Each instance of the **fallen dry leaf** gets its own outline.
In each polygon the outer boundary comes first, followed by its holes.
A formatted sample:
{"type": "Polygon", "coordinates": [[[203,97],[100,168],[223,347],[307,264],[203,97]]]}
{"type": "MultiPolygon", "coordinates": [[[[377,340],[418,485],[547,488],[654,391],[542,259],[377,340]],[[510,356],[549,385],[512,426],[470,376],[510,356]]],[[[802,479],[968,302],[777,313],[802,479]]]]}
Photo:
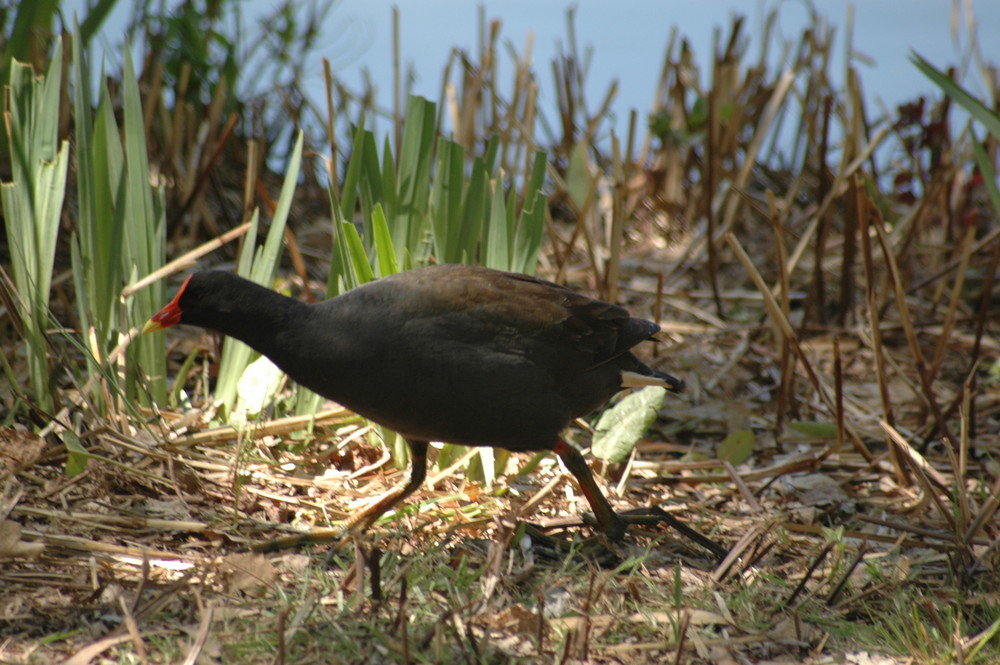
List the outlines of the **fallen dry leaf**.
{"type": "Polygon", "coordinates": [[[227,578],[231,589],[247,592],[269,586],[273,583],[277,576],[277,570],[269,560],[260,554],[235,553],[222,558],[221,571],[227,578]]]}
{"type": "Polygon", "coordinates": [[[45,446],[45,440],[33,433],[9,427],[0,427],[0,467],[6,466],[12,468],[30,466],[41,454],[45,446]]]}
{"type": "Polygon", "coordinates": [[[0,559],[7,558],[24,558],[33,559],[40,555],[46,546],[42,543],[28,542],[20,540],[22,531],[20,524],[9,520],[0,522],[0,559]]]}

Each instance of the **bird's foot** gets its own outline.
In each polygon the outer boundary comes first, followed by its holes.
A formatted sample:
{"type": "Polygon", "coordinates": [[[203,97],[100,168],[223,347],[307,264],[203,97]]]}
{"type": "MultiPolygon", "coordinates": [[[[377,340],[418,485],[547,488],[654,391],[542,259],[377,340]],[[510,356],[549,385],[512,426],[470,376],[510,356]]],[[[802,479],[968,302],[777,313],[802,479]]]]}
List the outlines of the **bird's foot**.
{"type": "Polygon", "coordinates": [[[671,514],[658,507],[654,507],[633,509],[619,514],[620,518],[628,524],[643,525],[654,525],[665,523],[685,537],[701,546],[720,559],[724,558],[729,553],[727,549],[679,520],[671,514]]]}
{"type": "Polygon", "coordinates": [[[628,527],[631,522],[625,519],[620,514],[612,513],[613,518],[603,523],[592,513],[585,512],[582,515],[584,523],[598,531],[606,538],[609,543],[619,543],[623,541],[628,527]]]}

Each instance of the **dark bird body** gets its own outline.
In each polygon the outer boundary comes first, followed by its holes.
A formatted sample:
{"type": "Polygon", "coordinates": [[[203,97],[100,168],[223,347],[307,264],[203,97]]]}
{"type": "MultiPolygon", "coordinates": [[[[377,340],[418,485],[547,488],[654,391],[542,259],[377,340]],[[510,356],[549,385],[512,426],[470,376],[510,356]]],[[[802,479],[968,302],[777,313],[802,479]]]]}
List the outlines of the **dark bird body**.
{"type": "Polygon", "coordinates": [[[560,440],[560,434],[573,418],[591,413],[626,385],[657,384],[679,391],[681,381],[643,365],[629,350],[659,331],[655,323],[632,317],[620,307],[592,299],[555,284],[522,275],[463,265],[439,265],[403,272],[370,283],[313,306],[282,295],[224,271],[196,273],[183,285],[176,298],[146,325],[148,331],[179,323],[213,329],[241,340],[269,358],[299,384],[405,436],[415,455],[410,480],[403,489],[385,496],[355,521],[365,526],[418,487],[423,481],[427,441],[441,441],[472,446],[494,446],[516,451],[554,450],[578,480],[607,535],[620,538],[625,527],[598,489],[582,456],[560,440]]]}

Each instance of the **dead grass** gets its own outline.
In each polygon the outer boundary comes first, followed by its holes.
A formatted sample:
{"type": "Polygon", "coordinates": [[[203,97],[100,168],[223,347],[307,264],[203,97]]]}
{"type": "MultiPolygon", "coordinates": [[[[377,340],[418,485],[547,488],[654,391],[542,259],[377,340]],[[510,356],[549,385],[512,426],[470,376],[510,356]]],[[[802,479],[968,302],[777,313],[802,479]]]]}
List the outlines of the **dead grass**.
{"type": "MultiPolygon", "coordinates": [[[[593,146],[603,116],[580,106],[571,77],[573,54],[555,68],[565,80],[553,157],[556,190],[544,264],[549,275],[660,318],[665,332],[651,362],[685,377],[689,390],[666,404],[662,417],[626,467],[609,470],[608,488],[617,507],[658,506],[730,550],[724,561],[664,527],[632,528],[627,543],[610,549],[585,539],[576,517],[586,504],[550,458],[528,477],[515,475],[529,457],[514,456],[497,488],[476,487],[455,470],[432,479],[406,510],[373,530],[366,545],[255,555],[248,547],[291,530],[332,525],[402,478],[362,422],[334,407],[309,422],[263,421],[241,437],[232,427],[205,429],[200,414],[161,413],[139,428],[79,412],[72,421],[90,458],[84,473],[68,477],[66,449],[15,425],[0,429],[0,583],[0,663],[592,662],[597,663],[991,663],[1000,660],[998,582],[998,346],[991,333],[1000,232],[969,171],[967,136],[950,135],[947,104],[929,104],[896,120],[864,118],[860,82],[851,69],[845,92],[828,88],[829,45],[821,34],[805,34],[787,74],[767,72],[741,51],[739,22],[711,65],[713,87],[699,92],[693,54],[673,41],[661,71],[660,136],[614,142],[611,155],[573,156],[575,145],[593,146]],[[795,149],[781,168],[767,146],[778,118],[797,124],[795,149]],[[720,441],[743,430],[752,434],[747,460],[728,464],[716,458],[720,441]],[[890,169],[878,173],[870,154],[883,143],[898,157],[890,169]],[[514,520],[519,515],[549,533],[526,535],[514,520]],[[701,125],[692,120],[692,102],[700,96],[707,110],[701,125]]],[[[469,65],[461,85],[489,87],[473,75],[485,70],[469,65]]],[[[208,215],[204,189],[192,189],[200,215],[208,215]]],[[[585,447],[588,434],[576,429],[570,436],[585,447]]]]}

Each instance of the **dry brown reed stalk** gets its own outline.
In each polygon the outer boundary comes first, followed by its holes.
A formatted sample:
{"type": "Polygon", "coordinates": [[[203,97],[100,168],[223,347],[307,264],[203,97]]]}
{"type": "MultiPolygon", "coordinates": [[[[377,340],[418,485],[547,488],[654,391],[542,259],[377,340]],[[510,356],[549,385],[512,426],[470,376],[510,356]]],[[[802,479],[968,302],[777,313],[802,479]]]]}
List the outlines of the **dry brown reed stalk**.
{"type": "Polygon", "coordinates": [[[483,138],[495,135],[499,140],[499,165],[508,176],[527,172],[537,146],[534,135],[536,122],[538,85],[534,78],[532,63],[533,38],[529,35],[523,53],[519,54],[511,47],[506,51],[515,68],[509,89],[499,77],[497,65],[500,58],[499,40],[501,32],[501,22],[497,20],[487,22],[482,8],[479,15],[479,45],[476,54],[453,50],[443,71],[437,127],[441,132],[443,117],[450,118],[451,138],[463,146],[468,154],[477,154],[481,150],[483,138]],[[457,64],[457,82],[452,79],[457,64]]]}
{"type": "Polygon", "coordinates": [[[609,237],[609,251],[602,282],[601,296],[611,302],[616,302],[618,298],[619,283],[621,279],[621,260],[625,235],[625,217],[624,200],[626,184],[626,179],[620,143],[617,136],[612,133],[612,190],[611,227],[609,237]]]}
{"type": "MultiPolygon", "coordinates": [[[[877,303],[876,277],[871,240],[871,217],[869,205],[870,199],[865,197],[857,203],[858,221],[863,265],[864,269],[868,324],[871,332],[872,348],[875,360],[875,375],[878,385],[883,417],[891,426],[894,422],[893,404],[890,395],[888,378],[886,372],[886,360],[879,317],[880,308],[877,303]]],[[[909,477],[901,462],[897,449],[890,445],[889,450],[896,481],[904,486],[909,485],[909,477]]],[[[861,196],[861,188],[855,188],[856,195],[861,196]]]]}
{"type": "MultiPolygon", "coordinates": [[[[568,238],[563,239],[553,226],[549,224],[550,236],[553,242],[555,277],[557,281],[563,281],[576,252],[582,251],[586,257],[588,264],[593,271],[595,281],[599,281],[599,262],[597,258],[597,244],[591,229],[595,224],[594,219],[599,213],[596,205],[600,175],[591,168],[588,156],[583,163],[588,165],[583,175],[587,189],[583,201],[575,201],[572,196],[567,196],[565,202],[572,211],[575,222],[568,238]],[[582,237],[584,246],[581,251],[577,246],[582,237]]],[[[567,182],[550,166],[548,173],[553,182],[556,191],[569,192],[567,182]]]]}
{"type": "MultiPolygon", "coordinates": [[[[780,298],[781,311],[786,319],[790,317],[790,285],[787,267],[787,251],[785,241],[785,229],[779,216],[773,191],[767,190],[767,197],[770,216],[776,242],[776,263],[778,270],[777,283],[774,288],[780,298]]],[[[780,348],[779,371],[780,383],[775,404],[775,432],[781,433],[786,412],[790,409],[794,409],[793,403],[794,391],[793,379],[794,365],[790,342],[784,338],[780,348]]]]}
{"type": "MultiPolygon", "coordinates": [[[[838,321],[842,326],[848,322],[853,313],[856,288],[855,269],[857,249],[858,221],[861,214],[858,192],[869,179],[877,181],[878,175],[873,167],[870,172],[864,174],[865,181],[855,175],[847,179],[847,204],[854,209],[844,216],[843,222],[840,272],[841,276],[838,321]]],[[[859,156],[866,153],[866,144],[868,140],[863,97],[857,72],[848,59],[846,67],[846,95],[849,108],[849,115],[846,128],[841,163],[846,164],[853,162],[859,164],[859,170],[864,161],[859,161],[859,156]]]]}
{"type": "Polygon", "coordinates": [[[803,573],[799,582],[789,596],[780,604],[784,607],[789,607],[793,605],[798,597],[805,589],[808,582],[833,548],[835,543],[826,543],[822,548],[819,553],[814,556],[812,561],[803,573]]]}
{"type": "MultiPolygon", "coordinates": [[[[945,410],[944,415],[948,419],[952,418],[964,400],[969,399],[969,407],[961,421],[962,425],[968,429],[967,435],[972,437],[976,435],[976,419],[975,400],[972,396],[979,386],[976,370],[980,363],[983,339],[993,297],[994,284],[997,271],[1000,266],[1000,240],[993,245],[987,267],[984,272],[984,281],[975,316],[975,331],[967,367],[967,378],[963,391],[958,394],[945,410]]],[[[963,436],[959,442],[966,442],[963,436]]]]}
{"type": "Polygon", "coordinates": [[[846,438],[845,425],[844,395],[843,374],[843,366],[839,338],[835,337],[833,341],[834,369],[834,381],[836,412],[835,411],[836,431],[836,440],[831,452],[836,453],[842,449],[846,438]]]}
{"type": "Polygon", "coordinates": [[[925,405],[931,412],[935,425],[951,446],[957,447],[957,442],[952,435],[940,409],[933,387],[926,360],[918,341],[909,311],[909,306],[906,301],[900,271],[880,214],[874,209],[875,222],[872,226],[876,233],[888,271],[890,281],[895,297],[897,309],[921,385],[921,396],[925,405]]]}
{"type": "Polygon", "coordinates": [[[927,370],[932,383],[939,374],[946,350],[951,342],[951,334],[953,330],[959,305],[963,294],[963,289],[972,254],[971,250],[974,242],[977,230],[975,226],[971,225],[966,227],[964,236],[960,245],[960,261],[956,267],[954,283],[945,313],[942,321],[940,334],[927,370]]]}
{"type": "MultiPolygon", "coordinates": [[[[836,405],[830,387],[821,380],[804,351],[796,333],[774,298],[754,264],[734,235],[730,233],[725,238],[738,259],[763,297],[766,310],[772,321],[776,325],[781,339],[788,341],[806,373],[811,385],[830,414],[836,414],[836,405]]],[[[865,445],[852,424],[845,427],[857,451],[871,461],[874,457],[865,445]]]]}
{"type": "Polygon", "coordinates": [[[52,521],[65,520],[72,523],[74,522],[86,527],[111,530],[120,530],[124,532],[131,530],[148,530],[198,532],[208,529],[209,525],[203,522],[187,520],[174,520],[122,515],[113,515],[98,513],[81,513],[61,511],[56,511],[26,506],[19,506],[14,509],[14,514],[46,519],[52,521]]]}
{"type": "Polygon", "coordinates": [[[123,299],[129,297],[138,291],[152,283],[194,265],[198,259],[214,251],[225,244],[246,234],[250,227],[250,222],[246,222],[204,243],[200,246],[171,261],[158,270],[143,277],[135,283],[124,288],[121,295],[123,299]]]}
{"type": "MultiPolygon", "coordinates": [[[[633,484],[639,486],[679,484],[693,485],[726,482],[729,476],[716,473],[699,475],[691,472],[696,471],[725,468],[725,463],[717,459],[703,462],[645,462],[641,465],[646,469],[654,469],[660,474],[654,479],[636,479],[633,484]]],[[[768,481],[784,475],[813,471],[820,467],[823,455],[815,453],[805,453],[771,465],[740,472],[740,478],[745,482],[757,482],[768,481]]]]}
{"type": "MultiPolygon", "coordinates": [[[[311,426],[332,424],[341,422],[353,415],[340,406],[321,411],[314,414],[290,416],[270,420],[255,426],[255,431],[258,436],[276,436],[296,432],[311,426]]],[[[179,436],[169,442],[170,446],[177,449],[195,446],[231,442],[239,438],[239,432],[235,427],[227,425],[179,436]]]]}
{"type": "MultiPolygon", "coordinates": [[[[806,302],[807,309],[806,320],[821,321],[827,309],[825,281],[823,266],[823,259],[830,230],[832,215],[830,208],[826,208],[817,218],[818,227],[813,248],[813,273],[809,288],[809,297],[806,302]]],[[[822,119],[817,156],[818,170],[816,194],[819,200],[825,200],[830,194],[832,186],[830,169],[827,167],[829,146],[830,121],[833,105],[833,96],[827,95],[822,103],[822,119]]]]}
{"type": "Polygon", "coordinates": [[[223,169],[219,169],[224,153],[234,153],[230,140],[236,135],[239,118],[233,113],[224,118],[224,106],[230,97],[224,77],[220,78],[207,105],[188,97],[192,73],[190,64],[184,63],[174,88],[165,94],[162,61],[147,61],[141,76],[143,96],[144,123],[154,157],[156,166],[167,193],[168,226],[177,238],[182,227],[179,220],[185,220],[187,231],[197,236],[203,226],[216,236],[223,232],[215,220],[217,212],[225,213],[225,206],[214,211],[204,202],[207,188],[223,169]]]}
{"type": "MultiPolygon", "coordinates": [[[[722,239],[730,230],[741,208],[740,202],[743,198],[740,193],[746,189],[757,156],[765,138],[769,133],[776,116],[790,90],[795,78],[793,72],[787,70],[779,78],[759,120],[755,123],[753,138],[749,145],[745,147],[746,154],[732,160],[741,165],[736,173],[730,174],[732,184],[720,195],[722,200],[718,204],[722,210],[721,221],[710,240],[707,227],[698,230],[680,253],[683,258],[672,265],[666,276],[668,283],[672,283],[687,270],[699,262],[702,254],[707,251],[708,241],[722,239]]],[[[735,155],[727,155],[726,158],[735,158],[735,155]]]]}

